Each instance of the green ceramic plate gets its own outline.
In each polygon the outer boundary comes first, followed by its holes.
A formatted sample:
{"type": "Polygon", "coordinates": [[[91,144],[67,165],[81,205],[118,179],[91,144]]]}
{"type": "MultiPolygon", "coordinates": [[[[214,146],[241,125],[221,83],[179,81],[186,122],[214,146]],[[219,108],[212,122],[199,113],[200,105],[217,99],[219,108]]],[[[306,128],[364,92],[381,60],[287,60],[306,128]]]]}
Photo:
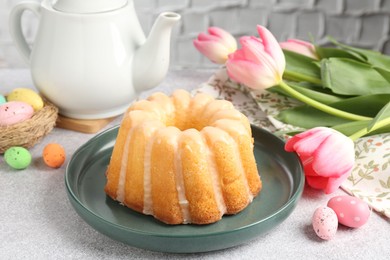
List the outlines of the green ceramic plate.
{"type": "Polygon", "coordinates": [[[223,249],[244,243],[267,232],[287,218],[293,210],[303,191],[304,177],[299,160],[295,154],[284,152],[284,142],[271,134],[256,127],[252,127],[255,144],[254,152],[263,184],[263,190],[245,210],[235,216],[226,216],[216,223],[202,226],[194,225],[183,225],[171,226],[162,223],[150,216],[142,215],[127,208],[112,200],[104,193],[105,173],[117,134],[119,127],[114,127],[98,135],[79,148],[72,157],[66,169],[65,181],[70,201],[77,212],[87,223],[100,232],[112,238],[136,247],[157,251],[182,253],[201,252],[223,249]]]}

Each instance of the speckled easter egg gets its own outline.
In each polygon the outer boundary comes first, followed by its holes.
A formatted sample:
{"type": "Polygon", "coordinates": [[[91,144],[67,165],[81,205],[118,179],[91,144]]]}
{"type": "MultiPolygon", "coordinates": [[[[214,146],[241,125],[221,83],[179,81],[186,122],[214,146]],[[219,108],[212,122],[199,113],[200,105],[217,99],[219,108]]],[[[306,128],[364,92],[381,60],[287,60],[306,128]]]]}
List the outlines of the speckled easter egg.
{"type": "Polygon", "coordinates": [[[16,88],[7,95],[7,101],[21,101],[30,104],[34,109],[34,111],[37,111],[44,107],[44,103],[41,97],[38,93],[31,89],[25,88],[16,88]]]}
{"type": "Polygon", "coordinates": [[[2,95],[0,95],[0,105],[6,103],[7,102],[6,98],[2,95]]]}
{"type": "Polygon", "coordinates": [[[15,147],[11,147],[5,151],[4,155],[4,159],[7,164],[11,167],[15,169],[19,170],[27,168],[30,164],[32,159],[30,152],[26,149],[22,147],[14,146],[15,147]]]}
{"type": "Polygon", "coordinates": [[[335,235],[338,227],[338,221],[336,213],[330,208],[325,206],[316,209],[313,215],[312,220],[312,225],[314,230],[318,237],[322,238],[320,239],[328,240],[332,239],[335,235]]]}
{"type": "Polygon", "coordinates": [[[357,228],[362,226],[368,221],[371,211],[367,203],[356,197],[345,195],[339,196],[334,197],[329,200],[327,205],[335,211],[337,215],[339,223],[352,228],[357,228]]]}
{"type": "Polygon", "coordinates": [[[16,101],[10,101],[12,102],[7,102],[1,105],[0,106],[0,126],[6,126],[15,124],[26,120],[30,118],[31,118],[34,113],[34,110],[31,105],[28,104],[24,102],[16,101]]]}
{"type": "Polygon", "coordinates": [[[42,156],[44,161],[47,166],[54,168],[59,168],[64,162],[66,158],[66,156],[64,148],[60,145],[56,143],[51,143],[47,145],[46,145],[43,151],[42,156]]]}

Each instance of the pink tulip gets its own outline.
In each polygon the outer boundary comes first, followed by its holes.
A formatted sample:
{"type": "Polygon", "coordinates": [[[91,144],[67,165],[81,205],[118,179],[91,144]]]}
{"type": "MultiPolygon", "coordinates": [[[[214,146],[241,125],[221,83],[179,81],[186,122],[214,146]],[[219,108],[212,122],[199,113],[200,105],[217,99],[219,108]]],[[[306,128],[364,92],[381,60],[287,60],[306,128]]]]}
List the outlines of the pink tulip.
{"type": "Polygon", "coordinates": [[[264,27],[258,25],[257,28],[260,38],[244,36],[240,38],[240,42],[243,47],[230,55],[226,64],[228,74],[230,78],[251,88],[256,89],[263,89],[271,87],[278,84],[282,81],[282,77],[286,64],[283,52],[277,41],[269,30],[264,27]]]}
{"type": "Polygon", "coordinates": [[[296,39],[290,39],[285,42],[283,42],[279,43],[282,49],[288,50],[294,52],[310,57],[310,58],[318,60],[319,58],[317,53],[316,52],[314,45],[308,42],[296,39]]]}
{"type": "Polygon", "coordinates": [[[286,142],[285,149],[287,151],[297,153],[303,165],[306,178],[308,185],[316,189],[322,189],[327,194],[331,193],[338,189],[345,179],[346,180],[354,165],[355,161],[355,157],[354,144],[352,140],[339,132],[330,128],[322,127],[317,127],[294,136],[286,142]]]}
{"type": "Polygon", "coordinates": [[[237,43],[235,39],[231,34],[220,28],[216,27],[211,27],[207,29],[209,34],[201,33],[197,36],[199,37],[193,41],[195,47],[204,55],[213,62],[219,64],[224,64],[227,59],[229,54],[234,52],[237,48],[237,43]]]}

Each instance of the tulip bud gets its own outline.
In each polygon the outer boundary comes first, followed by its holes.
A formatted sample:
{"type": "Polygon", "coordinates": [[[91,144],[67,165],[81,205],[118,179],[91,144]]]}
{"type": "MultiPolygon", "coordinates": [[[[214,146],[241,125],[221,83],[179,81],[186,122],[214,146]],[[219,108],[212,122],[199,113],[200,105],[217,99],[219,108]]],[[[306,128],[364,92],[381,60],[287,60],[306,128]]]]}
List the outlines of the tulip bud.
{"type": "Polygon", "coordinates": [[[316,52],[314,45],[308,42],[296,39],[290,39],[285,42],[283,42],[279,43],[282,49],[288,50],[303,55],[310,57],[310,58],[318,60],[319,58],[317,53],[316,52]]]}
{"type": "Polygon", "coordinates": [[[355,163],[355,155],[354,144],[351,139],[337,131],[326,127],[316,127],[294,136],[286,142],[285,150],[289,152],[296,152],[300,159],[303,165],[306,178],[308,185],[316,189],[322,189],[327,194],[331,193],[338,189],[341,184],[346,180],[352,170],[355,163]]]}
{"type": "Polygon", "coordinates": [[[193,42],[195,47],[205,56],[210,60],[215,63],[220,64],[224,64],[227,59],[229,54],[234,52],[237,48],[237,43],[235,39],[231,34],[220,28],[216,27],[211,27],[207,29],[209,34],[204,33],[200,33],[197,38],[193,42]]]}
{"type": "Polygon", "coordinates": [[[240,41],[242,48],[230,55],[226,64],[228,74],[230,78],[251,88],[256,89],[263,89],[271,87],[278,84],[282,81],[282,78],[286,64],[284,55],[282,50],[272,33],[262,26],[257,26],[258,31],[260,38],[246,36],[241,38],[240,41]]]}

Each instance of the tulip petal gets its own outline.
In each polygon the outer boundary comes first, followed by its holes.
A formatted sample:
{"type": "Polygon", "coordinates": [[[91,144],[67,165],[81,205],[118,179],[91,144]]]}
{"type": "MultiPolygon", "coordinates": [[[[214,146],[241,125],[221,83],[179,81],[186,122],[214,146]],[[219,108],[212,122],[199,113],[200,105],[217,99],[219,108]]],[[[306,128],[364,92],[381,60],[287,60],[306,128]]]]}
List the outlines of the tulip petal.
{"type": "Polygon", "coordinates": [[[240,43],[243,48],[241,49],[245,54],[245,56],[255,62],[259,62],[264,54],[262,56],[261,53],[265,53],[263,44],[262,43],[260,39],[252,36],[244,36],[240,38],[240,43]]]}
{"type": "Polygon", "coordinates": [[[327,137],[324,141],[318,148],[314,156],[313,168],[317,173],[321,173],[321,176],[328,177],[337,177],[349,173],[352,169],[355,162],[354,151],[354,144],[352,140],[345,136],[335,131],[335,133],[327,137]]]}
{"type": "Polygon", "coordinates": [[[305,176],[317,176],[318,178],[318,175],[314,170],[312,166],[313,160],[315,158],[311,157],[300,157],[301,160],[304,168],[304,172],[305,176]],[[307,163],[303,163],[306,159],[307,163]]]}
{"type": "Polygon", "coordinates": [[[236,40],[234,38],[231,34],[219,28],[215,27],[210,27],[208,30],[209,34],[203,33],[198,34],[198,38],[193,41],[194,45],[202,54],[215,63],[221,64],[225,63],[227,59],[229,54],[234,52],[236,50],[237,46],[236,40]]]}
{"type": "Polygon", "coordinates": [[[218,42],[212,42],[195,40],[193,42],[195,47],[205,56],[212,61],[219,64],[223,64],[226,61],[227,57],[227,53],[226,49],[223,45],[218,42]]]}
{"type": "Polygon", "coordinates": [[[315,49],[314,48],[313,44],[310,43],[302,40],[296,39],[288,39],[287,42],[296,44],[297,45],[303,46],[307,48],[311,48],[315,49]]]}
{"type": "Polygon", "coordinates": [[[255,37],[241,37],[240,42],[243,47],[242,49],[244,53],[245,58],[253,62],[258,63],[263,63],[266,68],[267,66],[269,73],[273,74],[276,79],[277,77],[278,81],[282,78],[283,71],[279,71],[276,63],[270,55],[264,51],[264,47],[260,39],[259,39],[255,37]]]}
{"type": "Polygon", "coordinates": [[[306,177],[307,184],[311,187],[315,189],[319,189],[324,191],[326,195],[327,194],[333,193],[335,191],[341,186],[343,182],[347,179],[348,175],[347,174],[337,178],[330,178],[318,176],[317,177],[307,176],[306,177]]]}
{"type": "Polygon", "coordinates": [[[233,60],[229,59],[226,64],[228,74],[230,78],[245,85],[254,89],[263,89],[277,84],[274,77],[272,77],[270,73],[267,72],[268,68],[261,65],[257,64],[244,60],[233,60]]]}
{"type": "Polygon", "coordinates": [[[328,178],[323,177],[319,176],[306,176],[306,180],[308,185],[313,188],[316,189],[326,190],[325,189],[328,184],[328,178]]]}
{"type": "Polygon", "coordinates": [[[327,127],[315,127],[295,135],[294,137],[305,138],[305,137],[313,134],[314,133],[328,129],[327,127]]]}
{"type": "Polygon", "coordinates": [[[197,39],[200,41],[213,41],[218,42],[219,40],[219,38],[213,35],[205,34],[206,33],[201,33],[199,34],[197,39]]]}
{"type": "Polygon", "coordinates": [[[328,128],[323,128],[319,127],[305,132],[301,134],[299,134],[295,136],[287,142],[286,147],[287,148],[291,150],[295,151],[301,156],[305,156],[312,155],[329,135],[331,135],[331,132],[326,130],[328,128]]]}
{"type": "Polygon", "coordinates": [[[314,188],[324,190],[324,192],[328,194],[334,192],[348,177],[355,163],[354,144],[352,140],[339,132],[330,128],[322,127],[317,127],[299,134],[298,134],[291,138],[286,142],[285,149],[287,151],[296,151],[303,165],[305,175],[308,185],[314,188]]]}
{"type": "Polygon", "coordinates": [[[317,127],[310,129],[295,135],[286,142],[285,146],[285,150],[289,152],[291,152],[295,151],[294,147],[297,141],[298,142],[300,140],[324,130],[328,128],[325,127],[317,127]]]}
{"type": "Polygon", "coordinates": [[[267,52],[275,61],[278,67],[278,71],[284,72],[286,64],[284,55],[282,50],[279,44],[271,32],[263,26],[257,25],[257,30],[261,39],[263,43],[265,52],[267,52]]]}
{"type": "Polygon", "coordinates": [[[232,79],[249,87],[255,89],[263,89],[271,87],[280,83],[284,72],[285,64],[284,54],[276,40],[268,30],[260,26],[259,31],[260,38],[244,36],[240,38],[240,41],[242,48],[234,53],[229,55],[226,65],[228,74],[232,79]]]}
{"type": "Polygon", "coordinates": [[[234,37],[229,33],[222,29],[218,27],[210,27],[209,26],[208,31],[211,34],[209,35],[214,35],[218,37],[224,44],[227,47],[233,51],[237,49],[237,43],[234,37]]]}
{"type": "Polygon", "coordinates": [[[315,49],[314,45],[308,42],[296,39],[289,39],[285,42],[283,42],[279,43],[282,49],[283,49],[295,52],[309,57],[318,60],[318,56],[315,50],[315,49]]]}
{"type": "MultiPolygon", "coordinates": [[[[248,39],[248,41],[242,42],[243,48],[238,51],[232,55],[232,60],[240,60],[238,59],[246,60],[255,64],[260,67],[257,69],[262,71],[252,72],[255,74],[260,73],[267,74],[267,76],[275,79],[274,82],[279,82],[279,77],[278,77],[274,62],[270,58],[266,53],[259,50],[262,46],[261,43],[248,39]],[[237,56],[234,55],[237,53],[237,56]]],[[[275,85],[276,83],[272,84],[275,85]]]]}
{"type": "Polygon", "coordinates": [[[328,194],[332,193],[338,189],[347,178],[348,178],[349,174],[345,174],[336,178],[328,178],[328,181],[326,186],[324,190],[325,193],[328,194]]]}

